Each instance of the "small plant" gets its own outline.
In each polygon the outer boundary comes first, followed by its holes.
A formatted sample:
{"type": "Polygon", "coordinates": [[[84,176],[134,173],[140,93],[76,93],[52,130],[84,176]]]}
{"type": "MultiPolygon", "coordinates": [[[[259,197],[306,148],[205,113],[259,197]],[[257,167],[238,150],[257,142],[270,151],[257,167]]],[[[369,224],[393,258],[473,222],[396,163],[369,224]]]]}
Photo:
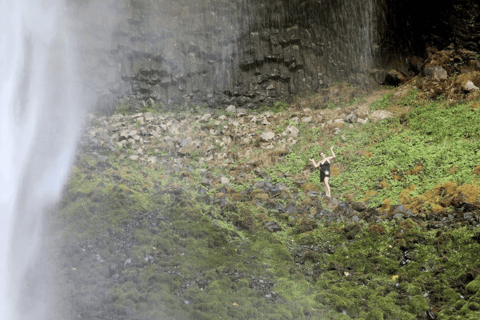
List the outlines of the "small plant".
{"type": "Polygon", "coordinates": [[[123,102],[122,101],[115,109],[114,114],[119,114],[126,115],[131,113],[131,109],[129,105],[123,102]]]}
{"type": "Polygon", "coordinates": [[[391,92],[381,96],[383,97],[375,101],[370,104],[370,109],[373,110],[384,110],[392,104],[391,99],[393,92],[391,92]]]}

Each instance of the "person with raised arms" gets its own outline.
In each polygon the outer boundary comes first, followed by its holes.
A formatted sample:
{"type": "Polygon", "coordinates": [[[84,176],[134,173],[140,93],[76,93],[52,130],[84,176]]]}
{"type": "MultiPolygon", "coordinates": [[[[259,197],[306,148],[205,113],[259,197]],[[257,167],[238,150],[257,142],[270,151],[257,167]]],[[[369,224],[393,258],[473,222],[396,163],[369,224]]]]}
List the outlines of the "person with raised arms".
{"type": "Polygon", "coordinates": [[[333,150],[334,146],[333,145],[330,149],[332,156],[328,157],[327,158],[323,152],[319,153],[321,157],[320,161],[317,164],[314,159],[309,159],[313,164],[315,168],[321,167],[320,168],[320,180],[323,184],[325,189],[325,193],[327,197],[331,197],[331,192],[329,184],[330,172],[330,162],[333,158],[337,157],[336,156],[333,150]]]}

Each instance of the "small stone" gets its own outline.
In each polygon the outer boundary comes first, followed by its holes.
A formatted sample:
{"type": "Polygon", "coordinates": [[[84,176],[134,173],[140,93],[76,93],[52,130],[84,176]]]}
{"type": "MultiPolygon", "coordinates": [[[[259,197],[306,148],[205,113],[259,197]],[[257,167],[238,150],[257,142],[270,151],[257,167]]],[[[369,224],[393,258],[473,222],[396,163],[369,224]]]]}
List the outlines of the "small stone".
{"type": "Polygon", "coordinates": [[[274,139],[275,135],[273,132],[263,132],[261,135],[262,142],[263,141],[267,142],[274,139]]]}
{"type": "Polygon", "coordinates": [[[380,120],[392,117],[393,115],[391,112],[383,110],[374,110],[370,115],[370,117],[374,122],[380,120]]]}
{"type": "Polygon", "coordinates": [[[472,81],[467,81],[463,87],[463,90],[470,92],[471,91],[475,91],[480,89],[478,87],[474,85],[472,81]]]}
{"type": "Polygon", "coordinates": [[[137,155],[131,155],[129,158],[134,161],[137,161],[139,158],[139,156],[137,155]]]}
{"type": "Polygon", "coordinates": [[[351,113],[345,117],[345,122],[350,123],[356,123],[357,121],[357,116],[355,114],[351,113]]]}
{"type": "Polygon", "coordinates": [[[229,105],[226,109],[227,112],[234,113],[236,112],[236,107],[233,105],[229,105]]]}
{"type": "Polygon", "coordinates": [[[203,117],[199,120],[203,122],[208,122],[210,120],[211,116],[212,115],[208,113],[203,116],[201,116],[203,117]]]}
{"type": "Polygon", "coordinates": [[[152,157],[148,157],[147,162],[150,163],[155,164],[157,162],[157,158],[153,156],[152,157]]]}
{"type": "Polygon", "coordinates": [[[291,137],[295,138],[299,136],[299,130],[294,126],[288,126],[286,129],[286,131],[291,137]]]}
{"type": "Polygon", "coordinates": [[[230,182],[229,179],[223,176],[220,178],[220,182],[223,184],[228,184],[230,182]]]}
{"type": "Polygon", "coordinates": [[[147,122],[152,122],[155,118],[151,112],[148,112],[144,114],[144,121],[147,122]]]}
{"type": "Polygon", "coordinates": [[[238,117],[244,116],[247,115],[247,109],[243,108],[237,108],[236,112],[238,117]]]}

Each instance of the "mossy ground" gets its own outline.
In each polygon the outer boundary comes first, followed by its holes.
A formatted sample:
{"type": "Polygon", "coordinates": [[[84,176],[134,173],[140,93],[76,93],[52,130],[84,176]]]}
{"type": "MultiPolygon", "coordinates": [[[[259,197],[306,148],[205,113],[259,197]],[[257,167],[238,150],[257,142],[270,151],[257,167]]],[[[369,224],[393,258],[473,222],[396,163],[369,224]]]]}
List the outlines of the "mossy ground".
{"type": "MultiPolygon", "coordinates": [[[[426,218],[458,213],[453,205],[458,197],[473,204],[478,204],[478,167],[480,163],[480,112],[473,101],[458,104],[440,100],[421,100],[414,89],[401,98],[394,98],[393,89],[371,107],[395,112],[397,117],[363,125],[342,125],[339,135],[304,124],[297,125],[301,133],[299,140],[287,153],[259,149],[248,159],[233,159],[225,166],[198,165],[197,156],[186,156],[181,159],[189,171],[176,172],[167,166],[141,164],[121,157],[114,152],[105,153],[106,161],[85,153],[75,165],[64,198],[55,215],[59,238],[59,250],[68,255],[68,261],[63,262],[61,277],[71,287],[70,298],[77,305],[76,312],[93,312],[99,318],[114,314],[116,319],[441,319],[478,319],[480,314],[480,227],[465,223],[445,224],[433,230],[422,219],[351,223],[318,221],[308,211],[298,216],[290,216],[268,206],[269,195],[252,190],[248,199],[240,192],[253,186],[256,181],[234,182],[228,188],[220,184],[208,189],[200,187],[204,175],[227,176],[252,161],[275,183],[285,183],[285,204],[309,205],[308,191],[323,190],[318,175],[305,173],[309,158],[335,144],[337,155],[331,181],[333,196],[341,199],[364,201],[371,207],[379,207],[388,212],[392,205],[402,203],[413,211],[426,213],[426,218]],[[273,222],[280,227],[276,233],[267,227],[273,222]]],[[[280,112],[296,112],[282,107],[280,112]]]]}

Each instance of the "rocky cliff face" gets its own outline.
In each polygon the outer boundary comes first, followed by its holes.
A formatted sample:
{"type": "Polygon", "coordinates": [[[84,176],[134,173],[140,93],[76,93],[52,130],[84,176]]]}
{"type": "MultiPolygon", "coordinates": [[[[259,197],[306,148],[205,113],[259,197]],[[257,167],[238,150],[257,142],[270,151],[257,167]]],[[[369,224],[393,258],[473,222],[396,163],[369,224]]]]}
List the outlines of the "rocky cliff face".
{"type": "MultiPolygon", "coordinates": [[[[231,104],[248,108],[268,104],[318,90],[338,81],[349,81],[356,84],[371,85],[371,69],[396,69],[404,73],[422,71],[414,64],[415,56],[425,57],[425,48],[433,45],[441,49],[451,44],[480,52],[480,7],[473,1],[445,1],[440,4],[431,0],[426,6],[418,7],[414,1],[370,0],[366,1],[240,0],[178,1],[166,0],[72,1],[72,9],[80,21],[75,25],[81,35],[79,46],[90,67],[86,71],[90,87],[99,97],[98,104],[105,109],[112,108],[120,97],[137,108],[153,102],[174,105],[207,103],[211,106],[219,107],[231,104]]],[[[374,76],[375,80],[382,82],[382,77],[374,76]]]]}

